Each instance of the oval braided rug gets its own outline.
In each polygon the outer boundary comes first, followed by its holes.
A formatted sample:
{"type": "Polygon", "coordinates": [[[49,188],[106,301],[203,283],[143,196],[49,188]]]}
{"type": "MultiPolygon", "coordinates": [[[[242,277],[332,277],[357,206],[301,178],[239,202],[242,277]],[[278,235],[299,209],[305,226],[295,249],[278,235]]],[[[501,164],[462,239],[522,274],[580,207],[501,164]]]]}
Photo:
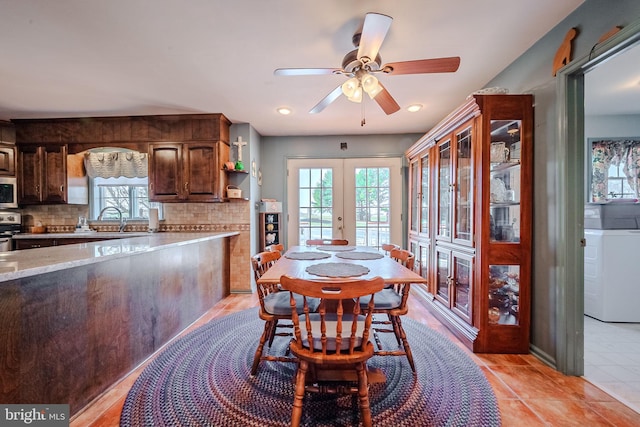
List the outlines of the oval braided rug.
{"type": "MultiPolygon", "coordinates": [[[[121,426],[167,427],[186,426],[289,426],[292,406],[295,363],[262,361],[257,376],[250,376],[251,363],[263,326],[256,309],[250,309],[214,320],[175,341],[153,360],[133,385],[125,401],[120,422],[121,426]]],[[[500,426],[500,415],[494,393],[482,372],[464,352],[443,335],[411,319],[402,318],[413,353],[417,372],[415,378],[405,357],[373,356],[368,366],[381,369],[386,375],[386,383],[370,385],[370,404],[374,426],[500,426]]],[[[359,412],[356,399],[346,396],[307,393],[304,402],[302,426],[358,426],[359,412]]],[[[284,355],[289,337],[276,337],[269,353],[284,355]]],[[[380,334],[384,343],[395,344],[394,334],[380,334]]]]}

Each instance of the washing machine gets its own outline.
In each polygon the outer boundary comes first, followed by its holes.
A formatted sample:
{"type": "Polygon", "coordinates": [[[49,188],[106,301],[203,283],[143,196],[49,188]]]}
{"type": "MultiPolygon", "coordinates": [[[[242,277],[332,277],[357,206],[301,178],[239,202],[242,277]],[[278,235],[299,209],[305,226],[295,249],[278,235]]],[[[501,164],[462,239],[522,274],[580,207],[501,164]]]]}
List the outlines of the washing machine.
{"type": "Polygon", "coordinates": [[[584,252],[584,310],[586,315],[607,322],[627,322],[640,323],[640,229],[615,230],[595,229],[585,229],[586,246],[584,252]]]}

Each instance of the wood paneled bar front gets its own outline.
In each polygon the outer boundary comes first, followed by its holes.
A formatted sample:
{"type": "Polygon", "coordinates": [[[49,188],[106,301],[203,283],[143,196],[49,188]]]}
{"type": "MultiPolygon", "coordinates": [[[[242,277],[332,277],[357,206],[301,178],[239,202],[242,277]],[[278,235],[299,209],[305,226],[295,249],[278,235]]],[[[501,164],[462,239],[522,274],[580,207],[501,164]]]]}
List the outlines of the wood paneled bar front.
{"type": "Polygon", "coordinates": [[[0,262],[0,341],[4,344],[0,350],[0,403],[26,404],[69,403],[72,416],[123,377],[195,321],[217,302],[229,294],[230,247],[238,232],[222,233],[160,233],[147,236],[10,252],[0,262]]]}

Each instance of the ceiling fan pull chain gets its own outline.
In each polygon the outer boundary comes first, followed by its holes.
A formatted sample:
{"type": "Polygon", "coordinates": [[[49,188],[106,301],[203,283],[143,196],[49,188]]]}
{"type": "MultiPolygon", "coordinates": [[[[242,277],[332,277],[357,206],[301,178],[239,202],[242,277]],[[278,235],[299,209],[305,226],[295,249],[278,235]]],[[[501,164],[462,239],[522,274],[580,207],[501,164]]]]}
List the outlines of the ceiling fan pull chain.
{"type": "Polygon", "coordinates": [[[364,98],[361,104],[361,127],[362,127],[366,124],[365,115],[365,101],[364,98]]]}

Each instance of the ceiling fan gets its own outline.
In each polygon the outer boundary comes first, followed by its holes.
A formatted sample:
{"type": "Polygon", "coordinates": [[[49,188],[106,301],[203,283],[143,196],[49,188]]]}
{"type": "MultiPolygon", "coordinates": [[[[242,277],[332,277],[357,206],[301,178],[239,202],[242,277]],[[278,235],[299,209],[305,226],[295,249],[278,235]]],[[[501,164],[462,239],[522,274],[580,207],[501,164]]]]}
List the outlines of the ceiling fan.
{"type": "Polygon", "coordinates": [[[380,73],[393,75],[456,72],[460,63],[460,57],[448,57],[405,61],[382,64],[379,50],[385,38],[393,19],[389,16],[377,13],[366,13],[362,28],[355,33],[352,40],[356,49],[346,54],[343,60],[341,68],[279,68],[274,71],[274,75],[290,76],[340,74],[350,77],[347,81],[337,87],[311,109],[309,113],[319,113],[343,93],[351,102],[362,102],[363,91],[368,94],[370,98],[374,99],[387,115],[397,112],[400,107],[393,97],[373,74],[380,73]]]}

